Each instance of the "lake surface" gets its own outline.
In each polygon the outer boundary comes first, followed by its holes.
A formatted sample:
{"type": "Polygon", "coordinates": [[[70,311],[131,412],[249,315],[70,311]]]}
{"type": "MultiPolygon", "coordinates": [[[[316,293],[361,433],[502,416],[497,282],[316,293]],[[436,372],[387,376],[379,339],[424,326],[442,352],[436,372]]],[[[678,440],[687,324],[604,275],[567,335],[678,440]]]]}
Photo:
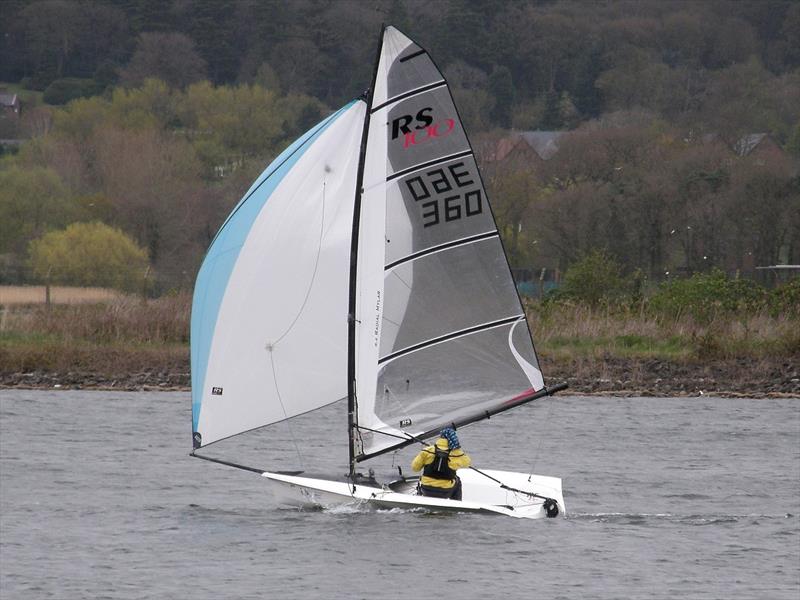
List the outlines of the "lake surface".
{"type": "MultiPolygon", "coordinates": [[[[426,598],[446,589],[444,597],[462,599],[493,598],[761,598],[798,600],[800,591],[800,400],[610,398],[561,396],[512,411],[459,431],[462,443],[478,467],[526,471],[562,477],[568,517],[533,521],[482,515],[439,515],[410,511],[327,510],[309,511],[276,507],[258,475],[191,458],[190,402],[188,393],[134,393],[0,390],[0,597],[6,600],[21,598],[240,598],[426,598]]],[[[237,437],[218,454],[261,468],[304,468],[335,473],[346,471],[345,412],[333,407],[259,434],[247,448],[237,437]]],[[[374,461],[378,474],[409,464],[414,448],[374,461]]]]}

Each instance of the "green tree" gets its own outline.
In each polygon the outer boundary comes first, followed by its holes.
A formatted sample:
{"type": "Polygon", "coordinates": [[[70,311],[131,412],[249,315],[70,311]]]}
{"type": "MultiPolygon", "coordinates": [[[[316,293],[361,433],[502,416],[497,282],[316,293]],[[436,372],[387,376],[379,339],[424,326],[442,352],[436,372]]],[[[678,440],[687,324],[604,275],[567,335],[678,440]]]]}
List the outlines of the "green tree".
{"type": "Polygon", "coordinates": [[[137,85],[149,78],[156,78],[166,82],[171,86],[183,88],[191,83],[204,79],[206,75],[206,64],[197,51],[191,38],[179,33],[143,33],[140,37],[134,55],[122,74],[122,81],[128,84],[137,85]]]}
{"type": "Polygon", "coordinates": [[[791,133],[786,146],[786,150],[795,156],[800,158],[800,121],[798,121],[792,129],[791,133]]]}
{"type": "Polygon", "coordinates": [[[75,207],[71,200],[67,191],[56,173],[49,169],[38,167],[26,169],[12,167],[11,169],[0,171],[0,253],[23,253],[30,240],[43,234],[49,228],[63,226],[75,212],[75,207]]]}
{"type": "Polygon", "coordinates": [[[569,267],[564,276],[563,293],[570,297],[594,307],[612,301],[618,297],[623,290],[624,282],[620,274],[620,265],[603,250],[594,250],[569,267]]]}
{"type": "Polygon", "coordinates": [[[556,130],[560,128],[562,124],[561,120],[559,104],[559,96],[557,92],[552,90],[545,93],[545,101],[544,112],[539,128],[545,130],[556,130]]]}
{"type": "Polygon", "coordinates": [[[745,279],[731,279],[718,269],[714,269],[707,273],[697,273],[687,279],[676,279],[662,283],[649,302],[651,310],[672,316],[691,314],[694,318],[704,322],[709,322],[719,313],[740,311],[751,312],[765,305],[768,298],[765,290],[753,281],[745,279]]]}
{"type": "Polygon", "coordinates": [[[74,99],[92,96],[99,91],[98,86],[93,79],[77,78],[61,78],[53,81],[45,90],[43,96],[44,102],[55,105],[63,105],[74,99]]]}
{"type": "Polygon", "coordinates": [[[511,125],[511,118],[515,95],[515,91],[510,70],[506,66],[501,66],[496,68],[489,78],[489,92],[494,98],[495,102],[492,117],[496,124],[504,128],[509,128],[511,125]]]}
{"type": "Polygon", "coordinates": [[[146,251],[140,247],[128,236],[121,231],[99,222],[71,224],[64,230],[50,232],[29,244],[29,263],[35,275],[39,278],[69,285],[110,287],[130,291],[137,290],[141,286],[148,264],[146,251]]]}

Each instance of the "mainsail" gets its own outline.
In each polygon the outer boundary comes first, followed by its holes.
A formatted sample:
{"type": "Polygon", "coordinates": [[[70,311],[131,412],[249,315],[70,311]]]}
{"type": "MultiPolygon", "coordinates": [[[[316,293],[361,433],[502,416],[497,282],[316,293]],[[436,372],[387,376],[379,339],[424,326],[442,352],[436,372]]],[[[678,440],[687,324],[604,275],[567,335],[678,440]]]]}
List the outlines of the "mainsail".
{"type": "Polygon", "coordinates": [[[356,288],[356,412],[355,459],[361,460],[408,443],[409,436],[429,435],[442,426],[517,401],[543,388],[543,381],[524,314],[472,150],[445,79],[424,49],[390,26],[384,30],[371,100],[360,214],[356,288]]]}

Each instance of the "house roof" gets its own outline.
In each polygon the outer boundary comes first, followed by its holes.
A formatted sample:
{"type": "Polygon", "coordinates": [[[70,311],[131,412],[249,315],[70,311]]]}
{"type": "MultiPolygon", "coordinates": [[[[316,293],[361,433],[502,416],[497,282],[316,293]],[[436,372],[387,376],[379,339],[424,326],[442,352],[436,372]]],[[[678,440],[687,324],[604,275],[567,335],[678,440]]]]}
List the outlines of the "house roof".
{"type": "Polygon", "coordinates": [[[498,141],[495,148],[493,159],[499,161],[503,160],[514,150],[525,144],[526,147],[532,150],[543,160],[548,160],[556,154],[559,148],[558,141],[566,132],[562,131],[523,131],[519,132],[514,132],[498,141]]]}
{"type": "Polygon", "coordinates": [[[743,136],[733,144],[733,150],[740,156],[745,156],[749,154],[769,135],[765,133],[752,133],[743,136]]]}
{"type": "MultiPolygon", "coordinates": [[[[769,138],[769,133],[749,133],[742,136],[728,146],[735,154],[741,157],[747,156],[755,150],[764,140],[769,138]]],[[[701,136],[701,141],[705,144],[716,142],[726,143],[718,133],[706,133],[701,136]]]]}
{"type": "Polygon", "coordinates": [[[17,94],[14,94],[6,92],[0,92],[0,105],[11,107],[16,105],[18,103],[18,99],[17,94]]]}
{"type": "Polygon", "coordinates": [[[558,144],[558,140],[564,135],[565,131],[523,131],[518,134],[520,138],[526,142],[537,154],[543,160],[548,160],[557,153],[559,148],[558,144]]]}

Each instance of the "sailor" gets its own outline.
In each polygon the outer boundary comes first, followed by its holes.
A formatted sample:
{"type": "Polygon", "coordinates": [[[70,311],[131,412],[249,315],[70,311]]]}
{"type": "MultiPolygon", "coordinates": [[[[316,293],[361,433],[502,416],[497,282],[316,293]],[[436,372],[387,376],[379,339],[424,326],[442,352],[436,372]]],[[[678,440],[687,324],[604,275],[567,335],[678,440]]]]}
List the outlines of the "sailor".
{"type": "Polygon", "coordinates": [[[415,471],[423,470],[418,489],[420,495],[461,500],[462,496],[461,482],[456,473],[457,469],[470,467],[471,459],[461,448],[456,432],[453,428],[448,427],[442,430],[439,437],[433,446],[427,446],[413,459],[411,467],[415,471]]]}

